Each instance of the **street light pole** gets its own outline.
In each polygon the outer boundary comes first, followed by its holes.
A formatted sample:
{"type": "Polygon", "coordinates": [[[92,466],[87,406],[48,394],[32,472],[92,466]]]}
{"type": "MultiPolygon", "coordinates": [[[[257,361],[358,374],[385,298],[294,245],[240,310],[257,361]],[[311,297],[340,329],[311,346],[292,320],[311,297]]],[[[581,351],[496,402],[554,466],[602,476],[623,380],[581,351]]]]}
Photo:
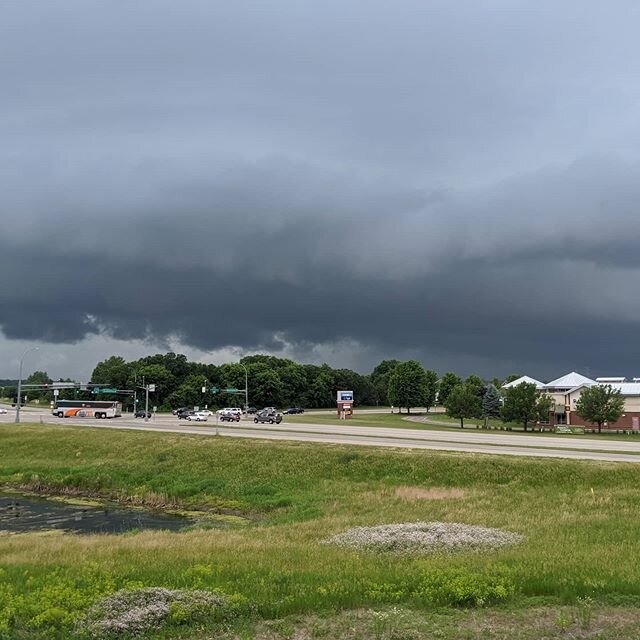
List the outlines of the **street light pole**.
{"type": "Polygon", "coordinates": [[[239,364],[244,368],[245,374],[245,410],[246,411],[248,416],[248,410],[249,406],[248,401],[248,372],[247,368],[244,364],[240,363],[239,364]]]}
{"type": "Polygon", "coordinates": [[[19,374],[17,393],[16,412],[15,423],[20,423],[20,415],[21,393],[21,387],[23,368],[23,362],[26,355],[32,351],[39,350],[39,347],[33,347],[28,349],[24,352],[20,361],[19,374]]]}

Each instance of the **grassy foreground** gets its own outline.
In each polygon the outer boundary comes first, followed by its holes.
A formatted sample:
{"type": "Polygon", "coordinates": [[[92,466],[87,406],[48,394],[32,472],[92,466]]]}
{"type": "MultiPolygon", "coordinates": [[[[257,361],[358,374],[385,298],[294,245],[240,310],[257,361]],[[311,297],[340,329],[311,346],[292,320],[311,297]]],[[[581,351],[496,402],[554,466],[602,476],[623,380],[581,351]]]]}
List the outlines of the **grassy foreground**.
{"type": "MultiPolygon", "coordinates": [[[[3,425],[0,431],[0,484],[59,493],[76,493],[155,505],[197,506],[250,517],[252,524],[225,529],[86,536],[43,534],[0,535],[0,638],[71,638],[76,620],[100,597],[123,587],[160,586],[217,590],[234,603],[235,619],[225,621],[226,637],[293,637],[301,623],[308,637],[454,638],[459,637],[534,637],[525,635],[454,635],[462,627],[458,614],[442,614],[439,635],[431,635],[423,620],[448,606],[478,610],[478,616],[499,617],[506,606],[518,629],[530,603],[543,608],[549,625],[560,633],[573,624],[597,619],[602,607],[640,605],[640,564],[636,562],[640,503],[636,465],[489,457],[418,451],[383,451],[372,448],[235,440],[223,438],[35,425],[3,425]],[[354,526],[419,520],[459,522],[504,528],[525,535],[525,544],[496,552],[443,557],[401,558],[342,550],[319,544],[326,537],[354,526]],[[339,631],[340,620],[350,619],[348,611],[364,611],[361,631],[339,631]],[[406,633],[397,636],[402,618],[406,633]],[[330,613],[335,623],[323,622],[330,613]]],[[[220,638],[220,627],[181,619],[157,637],[220,638]]],[[[639,623],[621,614],[625,629],[639,623]]],[[[621,637],[617,628],[605,637],[621,637]]]]}

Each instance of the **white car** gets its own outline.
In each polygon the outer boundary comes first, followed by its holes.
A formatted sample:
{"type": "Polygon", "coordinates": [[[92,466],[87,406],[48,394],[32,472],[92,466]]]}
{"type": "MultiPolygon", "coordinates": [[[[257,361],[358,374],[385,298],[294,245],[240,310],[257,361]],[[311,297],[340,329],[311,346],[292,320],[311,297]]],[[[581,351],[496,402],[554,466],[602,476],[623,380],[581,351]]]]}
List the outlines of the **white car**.
{"type": "Polygon", "coordinates": [[[189,421],[206,422],[208,419],[208,415],[203,412],[197,412],[186,416],[186,419],[189,421]]]}
{"type": "Polygon", "coordinates": [[[225,408],[218,411],[218,414],[223,415],[238,415],[242,416],[242,409],[235,407],[231,407],[233,408],[225,408]]]}
{"type": "Polygon", "coordinates": [[[0,414],[6,414],[8,413],[7,409],[0,407],[0,414]]]}
{"type": "Polygon", "coordinates": [[[214,415],[213,412],[207,409],[203,410],[196,412],[209,417],[213,415],[214,415]]]}

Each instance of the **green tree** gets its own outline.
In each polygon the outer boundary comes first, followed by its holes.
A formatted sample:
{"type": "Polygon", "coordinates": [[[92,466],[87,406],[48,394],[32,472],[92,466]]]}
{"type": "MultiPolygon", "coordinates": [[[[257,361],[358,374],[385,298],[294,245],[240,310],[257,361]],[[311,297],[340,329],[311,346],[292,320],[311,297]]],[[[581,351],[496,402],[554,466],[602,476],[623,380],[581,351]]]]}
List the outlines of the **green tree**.
{"type": "Polygon", "coordinates": [[[391,359],[389,360],[384,360],[374,368],[369,377],[374,388],[375,398],[376,404],[388,404],[389,402],[388,396],[389,378],[399,363],[398,360],[391,359]]]}
{"type": "Polygon", "coordinates": [[[501,397],[495,385],[489,384],[486,389],[486,391],[482,400],[482,416],[485,421],[485,429],[489,418],[499,418],[502,406],[501,397]]]}
{"type": "Polygon", "coordinates": [[[464,419],[478,417],[480,416],[482,409],[482,405],[480,397],[478,396],[476,387],[465,383],[454,387],[450,392],[447,398],[446,410],[448,415],[452,417],[460,420],[460,427],[464,428],[464,419]]]}
{"type": "Polygon", "coordinates": [[[462,384],[462,380],[459,376],[452,372],[448,372],[443,375],[438,388],[438,403],[443,406],[446,406],[447,399],[452,389],[457,386],[462,384]]]}
{"type": "Polygon", "coordinates": [[[138,368],[135,372],[135,382],[140,385],[156,384],[156,391],[150,393],[150,404],[163,405],[163,399],[168,398],[177,387],[175,378],[165,366],[160,364],[149,364],[138,368]]]}
{"type": "Polygon", "coordinates": [[[267,369],[256,374],[252,391],[252,401],[259,407],[270,406],[277,407],[282,406],[284,388],[279,374],[274,369],[267,369]]]}
{"type": "Polygon", "coordinates": [[[549,421],[550,414],[554,407],[555,403],[553,397],[547,394],[542,394],[538,396],[536,407],[536,419],[540,422],[544,423],[548,423],[549,421]]]}
{"type": "Polygon", "coordinates": [[[521,423],[526,431],[529,423],[539,417],[540,407],[538,402],[539,398],[535,383],[522,383],[516,386],[508,388],[504,390],[504,402],[502,408],[501,415],[503,422],[516,422],[521,423]]]}
{"type": "Polygon", "coordinates": [[[620,390],[615,389],[610,385],[594,385],[583,390],[576,404],[576,413],[581,417],[587,421],[598,425],[598,433],[601,433],[602,423],[615,423],[622,415],[624,411],[624,398],[620,390]]]}
{"type": "Polygon", "coordinates": [[[479,376],[472,374],[466,378],[465,383],[468,386],[474,389],[479,398],[481,398],[481,400],[484,395],[485,389],[485,384],[483,380],[479,376]]]}
{"type": "MultiPolygon", "coordinates": [[[[24,384],[44,385],[51,383],[51,379],[47,373],[43,371],[35,371],[26,379],[24,384]]],[[[51,395],[47,390],[24,389],[23,394],[32,399],[40,399],[47,398],[51,395]]]]}
{"type": "Polygon", "coordinates": [[[119,389],[124,389],[128,388],[128,383],[132,370],[132,366],[119,356],[113,356],[98,363],[94,369],[91,376],[91,382],[98,384],[103,384],[112,386],[119,389]]]}
{"type": "Polygon", "coordinates": [[[410,360],[397,365],[390,377],[388,394],[389,400],[393,405],[397,405],[399,408],[406,407],[409,415],[411,407],[416,407],[424,405],[427,397],[428,378],[424,369],[421,364],[414,360],[410,360]]]}
{"type": "Polygon", "coordinates": [[[210,406],[216,406],[217,397],[210,393],[210,387],[211,383],[203,376],[198,374],[194,374],[189,376],[173,391],[165,398],[165,402],[168,408],[174,409],[179,407],[210,406]],[[203,394],[202,390],[203,386],[207,389],[203,394]]]}
{"type": "MultiPolygon", "coordinates": [[[[307,379],[305,369],[301,366],[291,361],[287,366],[281,368],[278,372],[283,384],[283,406],[302,406],[304,403],[304,394],[307,387],[307,379]]],[[[250,403],[252,401],[250,395],[250,403]]]]}
{"type": "Polygon", "coordinates": [[[336,390],[334,382],[333,372],[327,367],[322,367],[310,386],[305,395],[305,403],[307,407],[327,408],[336,406],[336,390]]]}

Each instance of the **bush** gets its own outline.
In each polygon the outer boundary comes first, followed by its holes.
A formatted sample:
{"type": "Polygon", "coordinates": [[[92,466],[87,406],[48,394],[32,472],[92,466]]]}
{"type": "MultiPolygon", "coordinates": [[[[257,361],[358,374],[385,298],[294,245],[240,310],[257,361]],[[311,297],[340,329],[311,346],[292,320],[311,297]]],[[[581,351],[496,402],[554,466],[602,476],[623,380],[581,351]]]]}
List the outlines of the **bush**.
{"type": "Polygon", "coordinates": [[[92,637],[101,636],[113,637],[120,635],[134,635],[158,629],[167,623],[181,624],[204,619],[219,620],[224,618],[226,602],[223,597],[208,591],[196,590],[175,590],[153,587],[133,590],[121,590],[105,598],[89,609],[86,618],[81,624],[79,630],[88,634],[92,637]]]}
{"type": "Polygon", "coordinates": [[[492,575],[487,575],[479,573],[472,573],[464,568],[433,571],[423,577],[412,595],[417,600],[422,603],[437,605],[462,606],[472,606],[479,607],[506,601],[513,597],[516,591],[514,583],[508,576],[492,575]]]}

